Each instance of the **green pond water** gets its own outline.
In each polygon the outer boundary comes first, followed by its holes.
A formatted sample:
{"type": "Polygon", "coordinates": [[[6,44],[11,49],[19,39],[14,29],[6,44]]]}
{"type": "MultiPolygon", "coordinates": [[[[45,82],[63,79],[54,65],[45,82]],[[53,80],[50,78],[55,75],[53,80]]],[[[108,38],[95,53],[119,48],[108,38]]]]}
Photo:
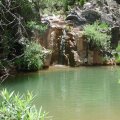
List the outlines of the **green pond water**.
{"type": "Polygon", "coordinates": [[[10,78],[1,84],[0,89],[1,89],[5,87],[9,89],[10,91],[15,90],[15,92],[26,93],[27,90],[32,91],[35,96],[36,94],[36,97],[33,102],[36,106],[38,109],[41,105],[45,111],[49,112],[49,116],[53,116],[51,120],[120,120],[120,67],[82,67],[78,68],[51,68],[48,70],[41,71],[37,73],[33,73],[27,74],[28,73],[20,74],[10,78]]]}

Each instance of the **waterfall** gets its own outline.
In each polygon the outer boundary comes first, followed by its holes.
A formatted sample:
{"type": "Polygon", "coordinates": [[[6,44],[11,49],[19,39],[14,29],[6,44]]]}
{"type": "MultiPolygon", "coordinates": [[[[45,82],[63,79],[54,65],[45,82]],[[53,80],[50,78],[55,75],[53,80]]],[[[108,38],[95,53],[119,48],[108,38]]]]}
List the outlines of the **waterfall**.
{"type": "Polygon", "coordinates": [[[60,51],[59,64],[64,64],[64,60],[65,50],[65,41],[66,33],[65,29],[63,29],[60,43],[60,51]]]}

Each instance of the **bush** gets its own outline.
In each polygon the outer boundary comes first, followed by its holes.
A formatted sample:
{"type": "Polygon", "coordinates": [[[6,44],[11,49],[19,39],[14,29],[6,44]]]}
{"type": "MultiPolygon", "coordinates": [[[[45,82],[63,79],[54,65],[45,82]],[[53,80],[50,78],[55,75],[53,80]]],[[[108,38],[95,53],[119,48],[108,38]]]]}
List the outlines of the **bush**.
{"type": "Polygon", "coordinates": [[[115,59],[117,64],[120,64],[120,46],[119,43],[114,53],[115,59]]]}
{"type": "Polygon", "coordinates": [[[29,91],[27,95],[22,95],[22,96],[19,94],[14,94],[14,92],[10,92],[12,93],[8,92],[6,89],[1,92],[2,101],[0,103],[0,120],[45,120],[45,118],[47,114],[48,113],[42,112],[42,109],[40,109],[39,113],[36,108],[36,107],[31,105],[31,100],[32,102],[33,98],[32,94],[29,93],[29,91]]]}
{"type": "Polygon", "coordinates": [[[119,56],[115,58],[116,64],[120,64],[120,56],[119,56]]]}
{"type": "Polygon", "coordinates": [[[86,0],[79,0],[80,5],[83,6],[85,4],[86,0]]]}
{"type": "Polygon", "coordinates": [[[99,24],[98,22],[93,23],[95,24],[90,25],[86,25],[84,28],[84,32],[87,42],[91,44],[91,45],[100,49],[102,49],[106,50],[110,48],[110,42],[111,36],[107,34],[107,32],[109,28],[109,26],[107,24],[103,23],[99,24]]]}
{"type": "Polygon", "coordinates": [[[36,21],[29,21],[27,25],[28,27],[29,28],[33,31],[37,30],[41,35],[44,34],[44,33],[47,29],[48,26],[44,24],[35,22],[36,21]]]}
{"type": "Polygon", "coordinates": [[[120,52],[120,45],[119,43],[116,49],[116,52],[120,52]]]}
{"type": "Polygon", "coordinates": [[[21,58],[17,59],[15,63],[16,63],[17,69],[23,71],[36,71],[42,68],[43,64],[44,54],[42,51],[42,48],[40,44],[36,42],[30,42],[25,46],[24,50],[24,54],[21,58]]]}
{"type": "MultiPolygon", "coordinates": [[[[0,0],[0,21],[3,21],[1,22],[0,23],[0,54],[0,58],[2,62],[2,66],[4,61],[4,63],[7,62],[4,65],[5,68],[4,68],[0,66],[0,72],[4,70],[2,69],[6,69],[8,71],[9,71],[8,69],[11,69],[10,66],[8,66],[9,63],[12,64],[14,59],[20,55],[22,54],[23,46],[21,42],[21,39],[24,37],[28,39],[31,39],[30,33],[31,33],[27,28],[26,26],[28,21],[40,21],[37,17],[38,13],[35,12],[35,7],[32,5],[34,4],[29,1],[31,0],[0,0]]],[[[23,43],[26,41],[22,41],[23,43]]]]}

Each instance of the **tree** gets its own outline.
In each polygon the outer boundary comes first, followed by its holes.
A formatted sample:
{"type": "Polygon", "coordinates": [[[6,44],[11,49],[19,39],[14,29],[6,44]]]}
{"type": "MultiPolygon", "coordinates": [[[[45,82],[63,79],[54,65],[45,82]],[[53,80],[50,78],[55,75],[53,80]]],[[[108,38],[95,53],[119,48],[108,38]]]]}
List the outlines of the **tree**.
{"type": "MultiPolygon", "coordinates": [[[[34,21],[38,23],[39,25],[40,21],[40,13],[38,9],[40,6],[41,5],[39,0],[31,0],[33,1],[27,0],[0,0],[0,38],[0,61],[1,65],[0,69],[1,73],[8,75],[8,66],[12,66],[13,63],[16,58],[21,57],[24,51],[24,47],[26,43],[27,45],[27,41],[31,40],[31,31],[28,27],[27,25],[29,21],[34,21]]],[[[44,1],[42,0],[41,0],[42,2],[44,1]]],[[[3,77],[4,76],[0,77],[3,78],[3,77]]]]}

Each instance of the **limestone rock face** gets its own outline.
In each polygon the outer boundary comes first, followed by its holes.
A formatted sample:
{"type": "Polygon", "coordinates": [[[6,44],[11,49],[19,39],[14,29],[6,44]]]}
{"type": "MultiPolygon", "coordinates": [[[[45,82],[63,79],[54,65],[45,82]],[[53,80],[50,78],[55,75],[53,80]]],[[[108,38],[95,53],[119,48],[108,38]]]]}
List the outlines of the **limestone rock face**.
{"type": "Polygon", "coordinates": [[[120,3],[120,2],[117,2],[120,0],[96,0],[98,1],[93,0],[93,1],[91,0],[91,2],[88,2],[84,4],[83,9],[76,8],[72,11],[71,12],[67,17],[66,20],[72,20],[74,23],[75,25],[77,22],[77,25],[82,25],[86,23],[92,23],[96,21],[96,20],[100,20],[106,22],[107,22],[111,25],[112,25],[116,22],[120,27],[120,4],[117,3],[120,3]]]}
{"type": "Polygon", "coordinates": [[[85,25],[86,24],[90,23],[91,24],[95,22],[97,20],[101,20],[99,21],[108,23],[111,27],[112,38],[111,41],[111,45],[116,46],[118,42],[120,39],[120,0],[90,0],[90,2],[85,3],[83,7],[83,9],[76,8],[72,11],[71,12],[67,17],[66,20],[68,20],[74,23],[74,25],[79,26],[80,26],[80,27],[85,25]],[[116,38],[114,37],[115,35],[116,37],[116,38]]]}
{"type": "Polygon", "coordinates": [[[119,4],[120,4],[120,0],[114,0],[119,4]]]}
{"type": "Polygon", "coordinates": [[[43,47],[52,51],[52,54],[48,55],[46,58],[45,64],[48,66],[51,65],[58,64],[74,66],[84,65],[103,64],[103,61],[101,52],[96,50],[90,51],[86,42],[84,36],[83,26],[87,24],[91,24],[95,22],[97,20],[99,20],[103,22],[107,22],[111,27],[112,38],[111,39],[111,44],[113,48],[117,46],[118,42],[120,39],[120,7],[119,0],[90,0],[90,2],[85,3],[85,4],[82,9],[81,9],[77,7],[73,10],[67,15],[66,19],[60,16],[43,16],[42,21],[46,21],[49,23],[49,27],[45,34],[41,37],[37,37],[43,47]]]}
{"type": "Polygon", "coordinates": [[[47,55],[44,62],[45,66],[47,66],[59,64],[73,66],[73,67],[83,65],[89,65],[98,64],[102,64],[102,62],[95,62],[98,61],[99,57],[95,60],[94,52],[92,50],[91,52],[87,50],[87,43],[85,42],[84,33],[81,29],[81,27],[74,26],[74,25],[68,22],[67,22],[60,18],[58,19],[53,18],[55,19],[49,18],[51,19],[48,19],[50,25],[48,29],[43,37],[39,38],[41,39],[39,40],[43,47],[52,51],[52,53],[47,55]]]}
{"type": "Polygon", "coordinates": [[[66,35],[68,36],[66,40],[65,51],[66,56],[67,54],[68,60],[68,64],[71,66],[79,66],[81,62],[80,59],[80,57],[77,50],[77,43],[76,34],[73,28],[73,31],[67,33],[66,35]]]}

